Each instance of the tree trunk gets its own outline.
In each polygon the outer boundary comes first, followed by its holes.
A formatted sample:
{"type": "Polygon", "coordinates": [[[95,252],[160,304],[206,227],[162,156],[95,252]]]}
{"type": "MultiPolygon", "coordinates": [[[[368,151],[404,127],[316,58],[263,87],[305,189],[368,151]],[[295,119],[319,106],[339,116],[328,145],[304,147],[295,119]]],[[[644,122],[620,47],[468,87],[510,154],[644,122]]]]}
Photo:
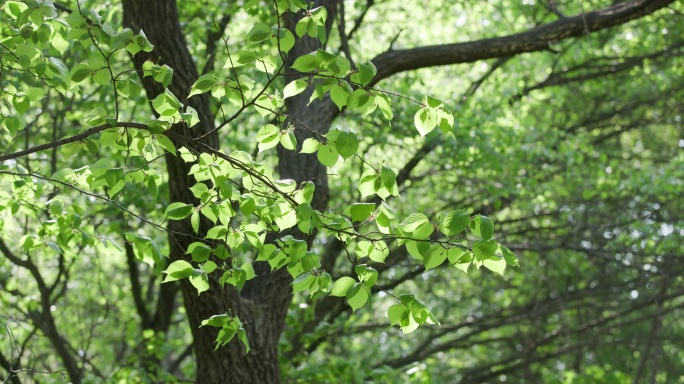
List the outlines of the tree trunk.
{"type": "MultiPolygon", "coordinates": [[[[217,272],[210,276],[210,290],[198,296],[196,290],[186,279],[180,284],[194,341],[197,377],[195,382],[204,384],[223,383],[276,383],[280,381],[280,371],[278,361],[278,341],[283,330],[285,317],[292,297],[290,284],[292,280],[285,269],[271,273],[266,263],[256,263],[255,268],[257,277],[246,284],[241,293],[231,288],[220,289],[217,272]],[[244,346],[236,340],[216,350],[214,342],[218,332],[215,328],[207,327],[199,328],[202,320],[228,311],[241,319],[247,330],[251,351],[246,355],[244,346]]],[[[139,53],[133,59],[136,68],[140,71],[145,60],[168,65],[174,70],[173,80],[169,88],[180,101],[197,109],[201,122],[190,130],[183,124],[176,124],[171,129],[176,133],[192,138],[200,137],[215,128],[208,95],[197,95],[188,100],[187,96],[198,74],[179,22],[176,0],[123,0],[124,24],[136,33],[142,29],[155,48],[151,53],[139,53]]],[[[313,180],[317,188],[312,205],[321,210],[327,205],[328,193],[326,170],[313,155],[304,156],[292,151],[281,151],[278,169],[282,178],[291,178],[298,181],[313,180]]],[[[308,95],[287,100],[289,114],[320,133],[326,133],[336,113],[333,103],[328,100],[313,103],[307,107],[308,95]]],[[[179,157],[167,154],[166,158],[171,202],[198,203],[188,188],[196,183],[194,178],[188,175],[191,164],[187,164],[179,157]]],[[[177,233],[192,234],[192,229],[189,220],[169,221],[170,260],[188,259],[184,252],[193,240],[177,233]]],[[[165,90],[161,85],[147,77],[141,79],[148,98],[152,99],[165,90]]],[[[317,48],[316,43],[310,40],[289,54],[291,58],[317,48]]],[[[219,136],[214,133],[203,138],[202,142],[214,148],[219,148],[219,136]]],[[[312,134],[293,122],[296,127],[295,133],[300,144],[312,134]]],[[[201,222],[200,231],[210,229],[211,223],[201,222]]],[[[288,25],[293,27],[296,18],[292,15],[288,25]]]]}

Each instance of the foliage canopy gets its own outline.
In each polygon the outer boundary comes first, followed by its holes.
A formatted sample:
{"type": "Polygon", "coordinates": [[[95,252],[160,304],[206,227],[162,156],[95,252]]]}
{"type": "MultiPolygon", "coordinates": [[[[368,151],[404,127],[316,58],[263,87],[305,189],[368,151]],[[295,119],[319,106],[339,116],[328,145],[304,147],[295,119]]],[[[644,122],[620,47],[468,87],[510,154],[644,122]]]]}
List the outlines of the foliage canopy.
{"type": "Polygon", "coordinates": [[[3,1],[0,10],[1,121],[0,188],[1,228],[0,299],[7,349],[0,351],[0,365],[14,383],[39,374],[42,380],[153,382],[193,379],[199,383],[305,381],[406,381],[520,382],[627,381],[649,376],[655,383],[682,379],[681,349],[672,342],[684,293],[681,274],[684,148],[682,121],[684,27],[681,4],[674,1],[523,2],[516,5],[428,1],[419,7],[394,1],[305,1],[179,2],[167,0],[57,3],[50,0],[3,1]],[[615,344],[622,344],[624,356],[614,354],[615,344]],[[428,28],[438,17],[444,28],[428,28]]]}

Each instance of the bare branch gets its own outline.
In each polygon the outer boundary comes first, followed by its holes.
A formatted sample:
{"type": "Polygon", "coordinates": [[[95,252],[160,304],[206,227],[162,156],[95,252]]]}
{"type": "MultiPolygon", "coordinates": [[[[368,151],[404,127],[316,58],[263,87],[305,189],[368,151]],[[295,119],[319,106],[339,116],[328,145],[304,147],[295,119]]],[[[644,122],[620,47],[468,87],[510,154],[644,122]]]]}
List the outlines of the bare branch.
{"type": "Polygon", "coordinates": [[[347,39],[351,39],[353,36],[358,30],[362,24],[364,19],[367,14],[368,10],[374,5],[375,1],[376,0],[367,0],[366,2],[366,6],[356,19],[354,23],[354,25],[346,37],[347,39]]]}
{"type": "Polygon", "coordinates": [[[137,261],[133,247],[130,242],[124,238],[124,246],[128,268],[129,276],[133,298],[139,316],[140,316],[142,328],[145,329],[149,328],[149,312],[146,303],[144,302],[137,261]]]}
{"type": "Polygon", "coordinates": [[[214,69],[218,42],[223,35],[231,19],[232,14],[226,13],[217,24],[214,22],[207,32],[206,46],[207,46],[205,54],[207,58],[207,61],[201,73],[201,74],[205,74],[214,69]]]}
{"type": "Polygon", "coordinates": [[[558,20],[527,31],[506,36],[459,43],[421,47],[403,50],[395,50],[384,52],[372,60],[376,67],[378,72],[371,85],[394,74],[405,71],[428,67],[473,62],[490,58],[505,57],[527,52],[548,50],[551,44],[570,38],[622,24],[655,12],[671,4],[675,0],[634,0],[621,2],[606,8],[558,20]]]}

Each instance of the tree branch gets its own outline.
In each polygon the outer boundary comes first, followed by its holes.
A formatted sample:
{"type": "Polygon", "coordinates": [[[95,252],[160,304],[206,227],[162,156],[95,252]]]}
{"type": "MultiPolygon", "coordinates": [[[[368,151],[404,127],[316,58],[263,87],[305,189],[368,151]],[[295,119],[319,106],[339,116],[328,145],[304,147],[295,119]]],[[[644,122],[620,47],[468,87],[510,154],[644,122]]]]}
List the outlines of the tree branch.
{"type": "Polygon", "coordinates": [[[367,0],[366,2],[366,6],[362,11],[357,18],[354,23],[354,25],[350,31],[346,36],[347,40],[351,39],[353,36],[358,30],[363,22],[364,19],[367,14],[368,10],[374,5],[375,1],[376,0],[367,0]]]}
{"type": "Polygon", "coordinates": [[[124,245],[129,274],[129,278],[131,285],[132,294],[138,315],[140,316],[142,328],[145,329],[149,328],[149,312],[143,298],[142,290],[137,262],[133,247],[130,242],[124,239],[124,245]]]}
{"type": "Polygon", "coordinates": [[[47,286],[37,266],[29,258],[23,259],[17,256],[9,249],[4,241],[0,237],[0,252],[13,263],[28,270],[35,280],[40,296],[40,312],[35,311],[31,315],[32,321],[41,329],[43,333],[49,340],[65,366],[71,380],[75,384],[81,383],[82,379],[81,375],[81,371],[74,356],[69,352],[67,340],[63,338],[56,325],[54,317],[51,312],[51,307],[53,303],[50,299],[50,292],[51,288],[47,286]]]}
{"type": "Polygon", "coordinates": [[[652,13],[671,4],[675,0],[634,0],[623,2],[595,11],[558,20],[527,31],[496,38],[491,38],[468,42],[420,47],[403,50],[392,50],[382,53],[372,60],[378,71],[371,85],[392,75],[405,71],[428,67],[473,62],[485,59],[516,55],[521,53],[548,50],[550,45],[556,42],[625,23],[652,13]]]}
{"type": "Polygon", "coordinates": [[[218,43],[225,31],[231,19],[232,14],[226,13],[216,25],[214,22],[207,32],[206,46],[207,46],[205,54],[207,58],[207,61],[201,73],[205,74],[213,70],[215,62],[218,43]]]}
{"type": "Polygon", "coordinates": [[[64,145],[82,140],[92,135],[111,128],[129,128],[148,129],[148,126],[144,124],[129,122],[121,122],[113,126],[106,124],[100,125],[89,129],[79,134],[59,140],[39,145],[34,147],[8,154],[0,155],[0,162],[25,156],[30,154],[64,145]]]}

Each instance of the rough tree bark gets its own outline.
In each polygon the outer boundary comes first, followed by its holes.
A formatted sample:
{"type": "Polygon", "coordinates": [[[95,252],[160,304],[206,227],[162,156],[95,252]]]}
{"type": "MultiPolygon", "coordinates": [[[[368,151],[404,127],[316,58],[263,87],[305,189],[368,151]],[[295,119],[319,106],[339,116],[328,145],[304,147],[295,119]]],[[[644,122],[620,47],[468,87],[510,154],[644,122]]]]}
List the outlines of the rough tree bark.
{"type": "MultiPolygon", "coordinates": [[[[283,329],[285,316],[291,300],[290,277],[286,270],[270,273],[267,265],[262,263],[255,266],[257,278],[249,282],[240,294],[231,288],[222,289],[217,285],[218,276],[210,276],[211,289],[199,296],[195,288],[185,280],[181,285],[190,325],[193,333],[198,383],[279,383],[278,342],[283,329]],[[237,316],[247,325],[251,349],[247,355],[243,346],[236,341],[214,352],[214,341],[218,331],[209,327],[199,328],[202,320],[227,311],[237,316]]],[[[151,0],[145,1],[123,0],[124,26],[136,31],[143,30],[155,48],[152,53],[135,55],[133,61],[139,71],[146,60],[168,65],[174,69],[174,78],[169,88],[181,101],[197,110],[202,123],[190,129],[182,123],[170,128],[176,133],[192,138],[202,137],[201,142],[215,148],[220,148],[218,133],[205,134],[216,128],[207,95],[195,96],[187,100],[191,86],[198,77],[198,71],[189,51],[179,21],[176,0],[151,0]]],[[[312,205],[319,210],[326,207],[328,199],[327,177],[325,169],[314,156],[301,156],[292,151],[282,151],[278,168],[281,178],[291,178],[298,181],[313,180],[317,188],[312,205]]],[[[319,133],[327,132],[336,114],[332,103],[314,103],[307,107],[308,96],[304,95],[288,100],[287,109],[289,114],[319,133]]],[[[189,188],[196,183],[188,174],[190,166],[177,157],[168,154],[166,159],[171,201],[197,204],[189,188]]],[[[170,234],[170,260],[184,259],[187,246],[194,240],[175,234],[170,234]]],[[[150,100],[164,91],[162,86],[148,77],[140,79],[150,100]]],[[[313,39],[305,39],[290,55],[291,59],[320,47],[313,39]]],[[[193,233],[188,220],[169,222],[169,228],[176,233],[193,233]]],[[[296,130],[298,141],[302,142],[312,134],[299,125],[296,130]]],[[[297,19],[293,14],[287,18],[287,26],[293,29],[297,19]]],[[[202,223],[201,228],[209,228],[208,224],[202,223]]]]}
{"type": "MultiPolygon", "coordinates": [[[[218,276],[211,276],[209,291],[197,297],[197,291],[185,279],[181,286],[194,341],[198,383],[279,383],[278,342],[284,326],[284,319],[291,300],[290,277],[286,271],[271,273],[263,262],[255,266],[258,277],[247,283],[240,294],[231,288],[221,289],[217,283],[218,276]],[[202,320],[228,310],[245,322],[252,350],[248,355],[240,343],[234,341],[214,352],[214,340],[218,331],[209,327],[198,328],[202,320]]],[[[631,0],[602,10],[564,19],[529,31],[500,38],[463,43],[385,52],[373,60],[379,72],[373,83],[399,72],[432,66],[468,62],[548,49],[551,42],[620,24],[653,12],[674,2],[670,0],[631,0]]],[[[174,78],[169,88],[185,104],[192,106],[198,111],[201,123],[189,130],[183,123],[171,127],[174,132],[192,138],[204,136],[200,141],[214,148],[220,148],[219,135],[215,133],[203,136],[215,127],[208,96],[200,95],[187,99],[190,88],[199,75],[190,53],[180,24],[175,0],[123,0],[124,25],[136,32],[142,29],[155,47],[153,53],[136,55],[133,61],[139,71],[146,60],[168,65],[174,69],[174,78]]],[[[287,100],[286,109],[291,118],[299,144],[311,135],[309,129],[325,135],[338,113],[334,104],[327,98],[307,106],[309,95],[303,94],[287,100]],[[299,121],[309,127],[304,130],[299,121]]],[[[298,181],[313,180],[316,186],[313,207],[324,210],[329,198],[326,170],[313,156],[280,150],[278,170],[281,178],[290,178],[298,181]]],[[[166,157],[171,200],[192,204],[197,203],[188,188],[194,184],[194,179],[188,176],[189,166],[176,156],[166,157]]],[[[170,256],[172,260],[184,259],[185,250],[191,241],[187,236],[170,235],[170,256]]],[[[318,42],[305,37],[290,53],[288,61],[319,48],[318,42]]],[[[140,78],[150,100],[164,91],[161,85],[148,78],[140,78]]],[[[328,31],[333,23],[338,0],[324,0],[315,2],[328,8],[328,31]]],[[[168,228],[179,233],[193,233],[189,221],[171,221],[168,228]]],[[[299,16],[288,14],[284,19],[285,25],[292,30],[299,16]]],[[[208,223],[202,223],[200,228],[208,228],[208,223]]]]}

